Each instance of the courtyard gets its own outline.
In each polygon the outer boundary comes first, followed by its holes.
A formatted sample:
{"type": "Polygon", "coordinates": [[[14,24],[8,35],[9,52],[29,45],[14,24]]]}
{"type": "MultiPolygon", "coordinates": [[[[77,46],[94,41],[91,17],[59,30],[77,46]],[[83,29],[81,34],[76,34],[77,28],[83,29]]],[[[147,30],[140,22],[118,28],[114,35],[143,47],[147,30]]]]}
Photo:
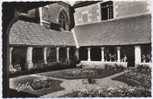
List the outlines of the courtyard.
{"type": "Polygon", "coordinates": [[[143,66],[139,66],[139,67],[130,68],[116,67],[109,67],[102,69],[96,69],[92,68],[92,69],[79,68],[63,69],[59,70],[40,73],[32,74],[21,76],[10,78],[10,89],[16,90],[18,94],[19,93],[23,93],[21,92],[32,94],[30,95],[25,97],[32,97],[32,95],[39,97],[99,97],[97,96],[104,97],[116,97],[120,96],[127,97],[147,97],[151,96],[151,69],[143,66]]]}

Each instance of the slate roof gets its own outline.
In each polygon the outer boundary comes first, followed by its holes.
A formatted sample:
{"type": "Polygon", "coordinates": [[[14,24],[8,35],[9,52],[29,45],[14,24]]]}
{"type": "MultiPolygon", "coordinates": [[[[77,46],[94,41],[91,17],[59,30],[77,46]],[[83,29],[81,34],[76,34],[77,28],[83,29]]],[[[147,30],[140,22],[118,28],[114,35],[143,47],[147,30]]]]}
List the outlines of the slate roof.
{"type": "Polygon", "coordinates": [[[75,29],[74,28],[76,34],[79,45],[80,46],[92,46],[115,45],[123,45],[136,44],[140,44],[151,43],[151,15],[141,15],[143,16],[132,17],[130,18],[118,19],[110,21],[97,23],[84,25],[76,26],[75,29]]]}
{"type": "Polygon", "coordinates": [[[9,44],[12,45],[37,45],[44,46],[48,45],[57,46],[75,46],[75,45],[72,33],[70,32],[63,32],[51,30],[51,29],[49,30],[44,27],[39,25],[39,24],[28,22],[20,20],[18,20],[18,21],[14,23],[10,30],[9,39],[9,44]]]}

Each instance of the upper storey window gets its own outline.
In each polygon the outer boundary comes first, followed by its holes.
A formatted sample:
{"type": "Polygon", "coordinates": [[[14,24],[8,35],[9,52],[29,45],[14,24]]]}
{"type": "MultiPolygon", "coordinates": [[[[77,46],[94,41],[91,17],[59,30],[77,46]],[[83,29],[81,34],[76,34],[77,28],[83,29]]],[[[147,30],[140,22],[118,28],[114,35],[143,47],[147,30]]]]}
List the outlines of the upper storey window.
{"type": "Polygon", "coordinates": [[[109,2],[101,3],[101,19],[104,20],[112,19],[113,17],[113,2],[111,1],[107,1],[109,2]]]}
{"type": "Polygon", "coordinates": [[[64,10],[60,12],[59,17],[59,23],[64,30],[68,30],[68,17],[65,11],[64,10]]]}

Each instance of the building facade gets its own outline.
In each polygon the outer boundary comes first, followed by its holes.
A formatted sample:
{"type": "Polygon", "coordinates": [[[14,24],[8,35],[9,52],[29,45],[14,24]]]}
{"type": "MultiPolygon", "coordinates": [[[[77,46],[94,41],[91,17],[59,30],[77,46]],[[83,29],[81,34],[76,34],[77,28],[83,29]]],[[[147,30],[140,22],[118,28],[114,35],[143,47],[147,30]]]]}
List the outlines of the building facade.
{"type": "Polygon", "coordinates": [[[32,10],[22,11],[21,9],[17,10],[16,9],[17,16],[16,21],[15,21],[10,29],[9,38],[9,64],[10,62],[9,68],[10,72],[25,71],[33,69],[45,68],[45,66],[53,66],[57,64],[60,64],[71,65],[75,64],[74,53],[75,55],[75,44],[73,38],[73,36],[70,30],[73,26],[74,24],[72,20],[73,18],[71,11],[70,5],[67,4],[63,2],[56,2],[44,6],[40,6],[39,8],[30,9],[32,10]]]}
{"type": "Polygon", "coordinates": [[[146,1],[117,1],[103,0],[103,1],[92,4],[86,6],[76,7],[75,10],[74,16],[76,25],[74,29],[75,34],[77,39],[81,63],[84,65],[96,66],[96,64],[100,64],[100,66],[103,66],[103,64],[119,64],[125,66],[125,67],[130,66],[146,65],[151,66],[151,19],[150,0],[146,1]]]}
{"type": "Polygon", "coordinates": [[[56,2],[49,5],[42,6],[25,12],[21,11],[17,11],[18,19],[12,26],[10,30],[9,41],[10,51],[9,57],[10,67],[10,71],[15,71],[19,70],[21,71],[28,70],[36,68],[44,68],[44,66],[53,65],[58,63],[63,64],[76,64],[76,61],[80,60],[80,65],[93,66],[97,66],[97,64],[102,67],[106,64],[118,64],[126,67],[142,65],[151,65],[151,18],[149,1],[136,1],[130,2],[103,0],[85,5],[76,7],[74,12],[72,7],[66,3],[60,2],[56,2]],[[74,20],[73,17],[73,11],[74,13],[74,20]],[[75,22],[75,27],[73,26],[75,22]]]}

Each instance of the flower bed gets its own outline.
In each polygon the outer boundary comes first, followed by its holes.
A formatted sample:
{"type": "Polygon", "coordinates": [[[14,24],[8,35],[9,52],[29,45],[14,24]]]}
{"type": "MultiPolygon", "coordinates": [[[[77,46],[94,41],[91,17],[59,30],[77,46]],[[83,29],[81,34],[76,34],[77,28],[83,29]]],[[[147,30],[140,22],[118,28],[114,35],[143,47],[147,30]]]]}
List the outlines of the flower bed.
{"type": "Polygon", "coordinates": [[[86,68],[91,68],[104,69],[106,68],[106,66],[116,67],[116,66],[124,68],[127,68],[127,62],[110,62],[104,61],[106,62],[98,61],[81,61],[78,65],[77,63],[77,67],[86,68]]]}
{"type": "Polygon", "coordinates": [[[58,71],[54,73],[50,72],[44,74],[40,74],[43,75],[50,77],[62,78],[67,79],[79,79],[94,78],[101,78],[106,77],[112,75],[116,73],[122,72],[124,69],[122,68],[118,69],[110,67],[106,68],[108,69],[70,69],[58,71]]]}
{"type": "Polygon", "coordinates": [[[18,92],[25,92],[30,93],[34,95],[40,96],[50,93],[57,91],[63,90],[65,88],[63,88],[59,85],[63,82],[62,81],[49,79],[44,77],[39,77],[32,76],[28,77],[16,80],[14,83],[15,83],[15,87],[18,92]]]}
{"type": "Polygon", "coordinates": [[[148,69],[141,69],[141,70],[138,68],[134,68],[136,69],[130,70],[126,73],[124,73],[124,74],[117,77],[113,78],[113,80],[117,80],[128,84],[128,85],[133,86],[139,87],[139,86],[143,87],[148,90],[152,89],[151,88],[151,71],[149,72],[143,71],[146,70],[148,71],[148,69]]]}
{"type": "Polygon", "coordinates": [[[94,89],[90,90],[86,89],[78,91],[75,91],[71,93],[66,94],[60,97],[149,97],[151,96],[151,92],[145,90],[141,88],[131,87],[126,88],[124,87],[120,87],[118,88],[108,88],[98,89],[94,89]]]}

